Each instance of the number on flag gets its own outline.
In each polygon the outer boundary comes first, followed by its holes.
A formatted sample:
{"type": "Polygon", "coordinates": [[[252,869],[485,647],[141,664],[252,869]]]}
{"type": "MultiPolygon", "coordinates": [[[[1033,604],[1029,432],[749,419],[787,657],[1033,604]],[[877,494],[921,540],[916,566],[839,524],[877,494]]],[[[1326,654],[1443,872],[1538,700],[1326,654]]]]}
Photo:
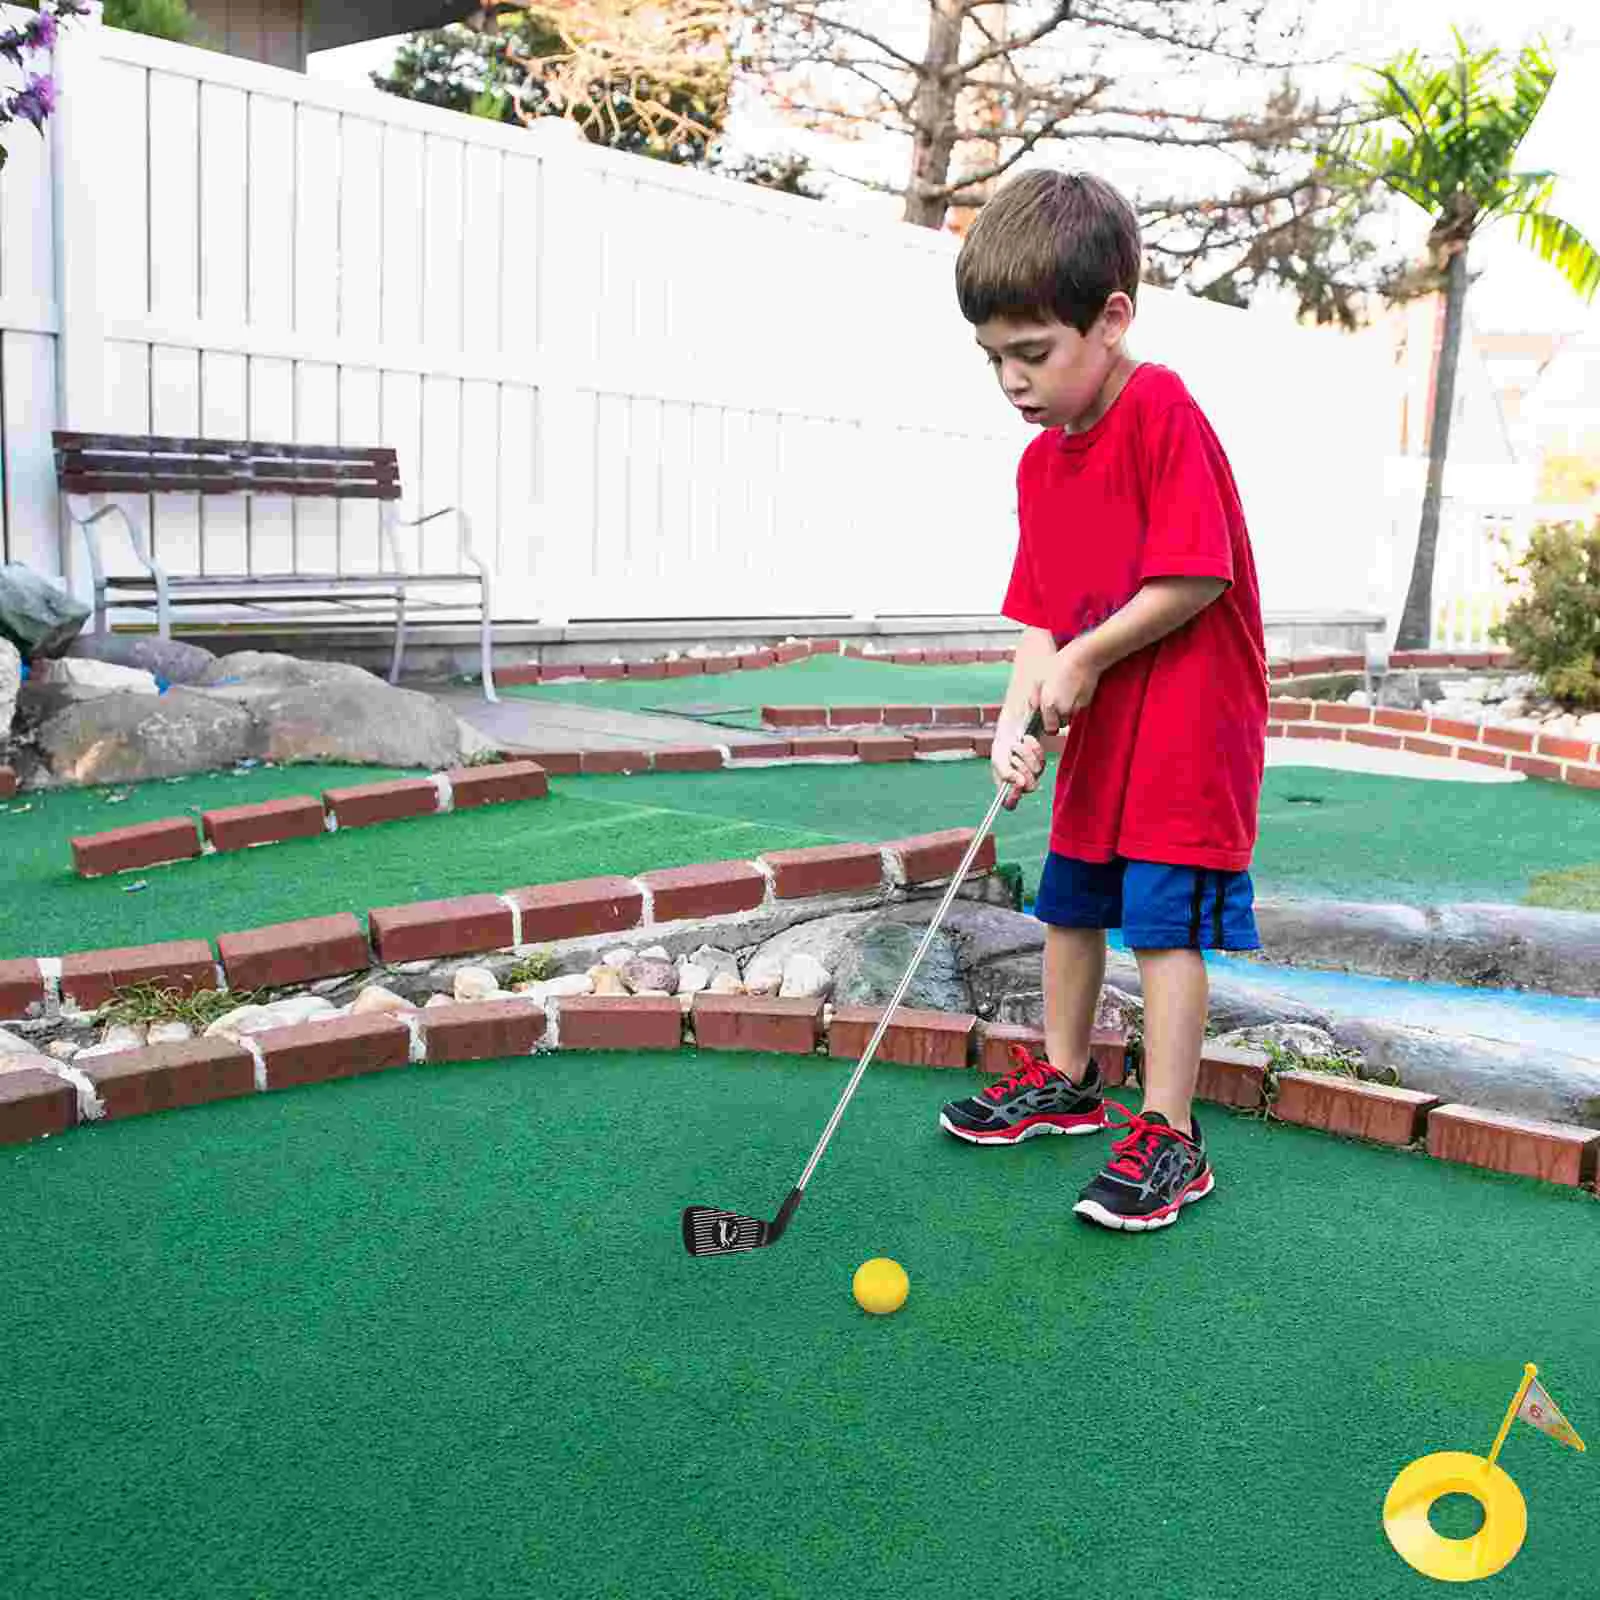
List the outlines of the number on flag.
{"type": "Polygon", "coordinates": [[[1518,1408],[1517,1415],[1543,1432],[1581,1451],[1586,1449],[1583,1442],[1549,1394],[1536,1379],[1530,1379],[1526,1391],[1518,1408]]]}

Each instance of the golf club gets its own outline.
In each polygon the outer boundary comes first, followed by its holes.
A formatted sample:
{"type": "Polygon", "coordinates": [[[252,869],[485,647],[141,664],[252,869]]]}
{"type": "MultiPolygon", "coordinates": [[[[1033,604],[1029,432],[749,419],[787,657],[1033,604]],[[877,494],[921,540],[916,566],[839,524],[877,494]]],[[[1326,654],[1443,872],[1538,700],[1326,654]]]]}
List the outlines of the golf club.
{"type": "MultiPolygon", "coordinates": [[[[685,1248],[694,1256],[728,1255],[775,1244],[787,1228],[808,1183],[878,1047],[906,991],[998,813],[1017,786],[1010,784],[1001,787],[959,865],[908,967],[880,1019],[807,1164],[772,1221],[705,1206],[688,1206],[682,1212],[682,1231],[685,1248]]],[[[1042,713],[1035,708],[1025,733],[1038,738],[1043,732],[1042,713]]]]}

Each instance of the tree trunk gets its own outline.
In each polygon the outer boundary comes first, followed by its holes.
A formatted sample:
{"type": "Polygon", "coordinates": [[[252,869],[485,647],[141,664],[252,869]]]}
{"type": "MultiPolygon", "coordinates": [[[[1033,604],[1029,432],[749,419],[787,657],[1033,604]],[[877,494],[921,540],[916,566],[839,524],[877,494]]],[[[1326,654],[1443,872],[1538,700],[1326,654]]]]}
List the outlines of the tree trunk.
{"type": "Polygon", "coordinates": [[[1429,464],[1417,545],[1410,582],[1395,642],[1397,650],[1424,650],[1432,643],[1434,571],[1441,513],[1443,476],[1451,424],[1456,373],[1464,321],[1464,306],[1467,290],[1467,247],[1464,241],[1450,259],[1446,283],[1445,327],[1438,360],[1429,444],[1429,464]]]}
{"type": "Polygon", "coordinates": [[[947,185],[957,129],[956,112],[960,89],[958,63],[967,0],[928,0],[930,15],[928,45],[912,107],[912,169],[906,192],[903,221],[934,229],[942,227],[949,207],[943,189],[947,185]]]}

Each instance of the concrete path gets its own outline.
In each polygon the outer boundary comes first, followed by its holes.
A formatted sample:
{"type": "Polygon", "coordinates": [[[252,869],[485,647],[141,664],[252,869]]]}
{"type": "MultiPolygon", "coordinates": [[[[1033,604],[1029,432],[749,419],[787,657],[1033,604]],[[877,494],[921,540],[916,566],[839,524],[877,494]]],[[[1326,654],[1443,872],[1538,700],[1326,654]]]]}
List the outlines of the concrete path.
{"type": "Polygon", "coordinates": [[[428,691],[457,716],[489,737],[511,745],[534,748],[595,750],[640,748],[667,745],[758,744],[770,736],[757,731],[713,725],[690,718],[579,705],[567,702],[506,697],[496,704],[487,703],[477,691],[453,688],[428,691]]]}

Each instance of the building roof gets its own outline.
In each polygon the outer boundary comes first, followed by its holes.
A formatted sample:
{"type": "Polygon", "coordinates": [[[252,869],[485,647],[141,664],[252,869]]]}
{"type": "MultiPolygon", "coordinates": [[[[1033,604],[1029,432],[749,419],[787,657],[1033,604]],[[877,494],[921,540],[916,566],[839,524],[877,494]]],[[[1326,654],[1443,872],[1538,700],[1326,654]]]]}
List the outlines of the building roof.
{"type": "Polygon", "coordinates": [[[311,53],[389,36],[436,28],[469,15],[482,8],[468,0],[401,0],[398,4],[382,5],[370,0],[306,0],[305,13],[308,23],[308,48],[311,53]]]}

